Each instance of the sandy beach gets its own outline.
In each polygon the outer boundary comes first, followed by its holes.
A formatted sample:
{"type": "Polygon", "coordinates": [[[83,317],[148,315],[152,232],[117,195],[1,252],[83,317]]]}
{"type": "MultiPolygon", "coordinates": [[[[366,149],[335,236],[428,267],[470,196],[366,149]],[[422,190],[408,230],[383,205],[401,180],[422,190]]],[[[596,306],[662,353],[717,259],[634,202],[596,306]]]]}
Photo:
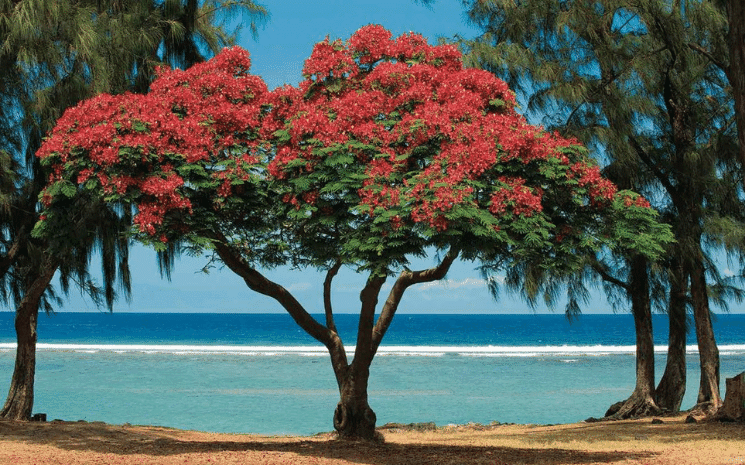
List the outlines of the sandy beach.
{"type": "Polygon", "coordinates": [[[355,464],[394,465],[455,464],[539,464],[548,465],[571,464],[699,464],[704,465],[745,464],[745,425],[728,423],[685,423],[685,417],[663,418],[663,423],[654,425],[650,419],[641,420],[544,426],[524,425],[468,425],[440,427],[436,429],[415,428],[393,425],[380,428],[386,442],[380,445],[338,441],[329,433],[306,437],[273,437],[243,434],[216,434],[150,426],[112,425],[96,422],[16,422],[0,421],[0,464],[355,464]]]}

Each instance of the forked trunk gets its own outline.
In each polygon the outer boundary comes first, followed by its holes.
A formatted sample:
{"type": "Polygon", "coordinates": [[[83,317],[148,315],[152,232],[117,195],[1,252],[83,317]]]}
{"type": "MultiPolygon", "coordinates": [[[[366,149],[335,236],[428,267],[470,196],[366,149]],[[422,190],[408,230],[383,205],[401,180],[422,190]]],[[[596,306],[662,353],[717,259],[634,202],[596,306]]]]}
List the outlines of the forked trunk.
{"type": "Polygon", "coordinates": [[[691,278],[691,295],[693,303],[697,339],[699,351],[701,375],[699,392],[695,409],[699,410],[708,415],[715,414],[722,403],[719,387],[720,377],[720,369],[719,354],[715,339],[708,301],[703,264],[699,260],[692,271],[691,278]]]}
{"type": "Polygon", "coordinates": [[[687,325],[686,314],[687,276],[681,268],[674,268],[674,274],[671,287],[668,311],[669,321],[669,337],[667,357],[665,370],[656,391],[657,405],[665,411],[675,413],[679,411],[685,394],[687,370],[686,357],[687,325]]]}
{"type": "Polygon", "coordinates": [[[606,417],[610,419],[620,419],[658,415],[661,411],[654,400],[654,349],[650,298],[646,259],[640,256],[632,258],[630,284],[628,288],[632,303],[632,311],[635,323],[636,341],[636,385],[632,394],[627,400],[613,405],[606,413],[606,417]]]}
{"type": "Polygon", "coordinates": [[[240,253],[233,250],[225,236],[218,232],[214,232],[213,243],[222,260],[230,269],[243,278],[250,289],[273,298],[280,303],[300,327],[317,340],[325,345],[329,352],[340,393],[340,400],[334,413],[334,427],[342,439],[379,440],[383,438],[375,430],[376,416],[368,403],[367,390],[370,366],[377,350],[395,314],[404,291],[413,284],[436,281],[443,278],[458,255],[458,249],[450,249],[437,267],[418,271],[403,270],[395,282],[376,323],[375,314],[379,293],[386,277],[372,272],[360,295],[361,305],[355,354],[352,364],[348,364],[344,346],[336,330],[331,305],[331,282],[342,264],[340,260],[328,270],[324,285],[324,303],[326,326],[319,324],[286,289],[265,277],[244,260],[240,253]]]}
{"type": "Polygon", "coordinates": [[[43,294],[50,282],[57,268],[49,266],[41,270],[40,274],[32,281],[16,312],[15,327],[17,338],[17,346],[15,364],[7,399],[0,413],[0,418],[12,420],[29,420],[32,414],[34,398],[34,385],[36,362],[37,325],[39,305],[43,294]]]}
{"type": "Polygon", "coordinates": [[[368,403],[367,391],[370,367],[376,351],[374,347],[374,321],[375,311],[381,286],[385,283],[385,278],[371,275],[360,294],[361,305],[355,354],[352,363],[346,366],[335,363],[339,358],[332,353],[332,360],[340,393],[340,400],[334,413],[334,427],[342,439],[360,439],[369,441],[378,439],[375,429],[376,416],[368,403]]]}

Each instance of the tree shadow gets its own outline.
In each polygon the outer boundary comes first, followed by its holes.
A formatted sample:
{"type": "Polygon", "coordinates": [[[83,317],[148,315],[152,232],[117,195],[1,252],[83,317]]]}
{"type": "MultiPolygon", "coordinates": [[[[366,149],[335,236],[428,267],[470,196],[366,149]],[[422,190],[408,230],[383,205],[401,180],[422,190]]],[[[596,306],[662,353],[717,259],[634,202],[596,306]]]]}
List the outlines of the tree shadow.
{"type": "MultiPolygon", "coordinates": [[[[560,432],[563,441],[582,441],[589,442],[613,440],[618,441],[639,441],[650,440],[661,443],[675,443],[699,440],[743,441],[743,424],[712,421],[707,421],[695,423],[685,423],[682,416],[678,418],[665,418],[661,424],[652,423],[651,419],[615,421],[603,421],[595,423],[584,423],[569,425],[558,425],[555,430],[560,432]],[[607,434],[612,427],[612,438],[607,434]]],[[[523,441],[528,440],[533,437],[538,441],[550,440],[554,432],[549,428],[542,428],[532,431],[523,432],[519,435],[523,441]]]]}
{"type": "Polygon", "coordinates": [[[655,457],[654,453],[646,452],[630,453],[626,451],[601,452],[545,447],[533,448],[473,445],[423,444],[402,444],[393,442],[377,444],[333,440],[329,435],[303,439],[278,437],[272,438],[256,436],[236,436],[236,440],[213,440],[187,437],[180,431],[166,428],[150,427],[130,427],[107,425],[100,423],[73,423],[63,422],[39,423],[0,422],[0,439],[56,446],[60,449],[122,455],[144,454],[155,457],[163,457],[179,454],[233,452],[273,452],[292,453],[307,457],[343,460],[351,463],[383,465],[420,465],[456,463],[466,465],[515,463],[556,465],[560,464],[609,463],[632,459],[638,460],[655,457]]]}

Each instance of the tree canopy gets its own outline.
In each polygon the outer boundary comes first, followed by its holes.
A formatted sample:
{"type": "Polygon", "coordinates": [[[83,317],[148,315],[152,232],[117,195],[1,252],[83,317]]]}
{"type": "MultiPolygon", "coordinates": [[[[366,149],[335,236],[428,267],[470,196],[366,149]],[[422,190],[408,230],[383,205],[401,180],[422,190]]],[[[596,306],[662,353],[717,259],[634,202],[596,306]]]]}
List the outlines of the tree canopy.
{"type": "MultiPolygon", "coordinates": [[[[53,174],[41,200],[50,208],[57,198],[97,194],[136,205],[138,230],[163,242],[219,229],[249,235],[268,227],[269,234],[292,219],[294,239],[313,248],[302,250],[316,265],[342,258],[345,263],[371,267],[381,259],[386,263],[404,263],[407,253],[421,253],[423,247],[457,244],[471,258],[488,258],[553,247],[569,255],[578,246],[610,246],[661,252],[648,201],[631,192],[621,191],[601,176],[599,168],[578,143],[527,124],[515,110],[514,96],[503,82],[485,72],[463,68],[458,51],[452,46],[430,46],[418,35],[405,35],[393,40],[383,28],[372,26],[360,30],[345,44],[340,41],[319,43],[304,66],[305,79],[298,88],[286,86],[269,93],[260,78],[250,75],[248,53],[238,48],[226,49],[214,59],[186,70],[163,71],[146,95],[99,95],[66,112],[38,153],[53,174]],[[344,235],[332,239],[343,247],[335,252],[320,247],[322,238],[331,241],[335,229],[344,235]],[[268,214],[276,213],[281,209],[282,222],[267,223],[268,214]],[[626,221],[596,221],[604,214],[626,221]]],[[[262,248],[249,252],[260,263],[274,255],[262,248]]],[[[39,231],[57,214],[48,207],[39,231]]]]}

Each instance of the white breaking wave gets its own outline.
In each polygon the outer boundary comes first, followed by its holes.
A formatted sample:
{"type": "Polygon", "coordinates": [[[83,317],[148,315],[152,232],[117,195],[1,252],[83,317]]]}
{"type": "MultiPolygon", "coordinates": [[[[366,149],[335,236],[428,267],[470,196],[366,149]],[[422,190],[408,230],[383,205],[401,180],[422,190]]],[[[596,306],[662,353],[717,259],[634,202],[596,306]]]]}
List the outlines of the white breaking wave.
{"type": "MultiPolygon", "coordinates": [[[[555,346],[380,346],[377,353],[378,356],[423,356],[438,357],[450,355],[476,357],[515,357],[578,356],[634,355],[637,349],[632,345],[617,346],[595,345],[590,346],[570,345],[555,346]]],[[[110,344],[68,344],[38,343],[37,350],[43,351],[55,351],[85,353],[110,352],[115,353],[161,353],[178,355],[195,354],[227,354],[253,356],[279,356],[284,355],[307,356],[327,356],[327,349],[322,346],[280,346],[204,345],[110,344]]],[[[719,345],[721,355],[745,355],[745,344],[734,345],[719,345]]],[[[0,343],[0,351],[15,351],[16,343],[0,343]]],[[[659,345],[654,347],[656,353],[665,354],[668,346],[659,345]]],[[[697,345],[689,345],[686,350],[690,354],[698,354],[697,345]]],[[[346,351],[350,355],[354,353],[354,346],[347,346],[346,351]]]]}

